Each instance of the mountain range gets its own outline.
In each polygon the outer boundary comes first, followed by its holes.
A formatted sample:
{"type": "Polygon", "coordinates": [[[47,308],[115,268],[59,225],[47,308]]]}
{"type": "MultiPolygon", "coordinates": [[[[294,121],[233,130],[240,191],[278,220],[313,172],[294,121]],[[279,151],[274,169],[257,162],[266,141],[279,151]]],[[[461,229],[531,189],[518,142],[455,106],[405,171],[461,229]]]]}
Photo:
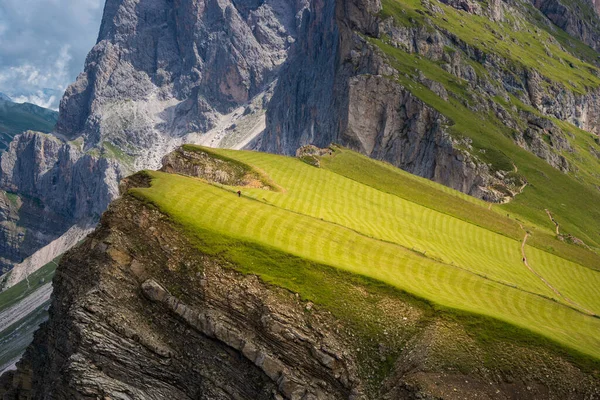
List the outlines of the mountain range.
{"type": "Polygon", "coordinates": [[[0,151],[7,149],[9,144],[16,135],[26,130],[30,130],[48,133],[52,132],[58,119],[58,113],[29,103],[16,103],[12,101],[10,97],[0,93],[0,151]]]}

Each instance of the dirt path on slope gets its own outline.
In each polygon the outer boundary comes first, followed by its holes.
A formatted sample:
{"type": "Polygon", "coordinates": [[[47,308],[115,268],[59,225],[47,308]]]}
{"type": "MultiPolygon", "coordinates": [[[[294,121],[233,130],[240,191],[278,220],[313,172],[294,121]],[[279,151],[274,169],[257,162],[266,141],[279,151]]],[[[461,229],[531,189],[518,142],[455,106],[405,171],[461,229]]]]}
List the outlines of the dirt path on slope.
{"type": "Polygon", "coordinates": [[[553,217],[551,213],[548,209],[545,209],[546,212],[552,223],[553,222],[555,224],[556,230],[556,234],[559,235],[560,235],[559,229],[559,225],[558,223],[553,217]]]}
{"type": "Polygon", "coordinates": [[[533,268],[529,265],[526,254],[525,249],[526,244],[527,240],[530,235],[524,228],[519,222],[520,227],[525,233],[524,239],[521,244],[521,248],[522,258],[524,264],[529,270],[532,273],[536,276],[549,288],[560,298],[561,298],[567,302],[577,310],[583,313],[587,314],[591,316],[597,317],[599,316],[592,311],[587,309],[564,295],[556,288],[551,284],[540,274],[533,268]]]}

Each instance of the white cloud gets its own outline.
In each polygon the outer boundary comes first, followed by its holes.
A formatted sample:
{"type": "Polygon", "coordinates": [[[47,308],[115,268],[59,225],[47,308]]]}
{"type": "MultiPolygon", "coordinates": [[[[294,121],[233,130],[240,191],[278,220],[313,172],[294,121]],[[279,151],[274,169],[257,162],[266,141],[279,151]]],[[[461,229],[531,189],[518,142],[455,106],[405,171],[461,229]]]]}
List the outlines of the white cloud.
{"type": "Polygon", "coordinates": [[[16,97],[10,99],[16,103],[31,103],[48,109],[59,110],[55,106],[58,100],[57,96],[51,95],[47,95],[41,91],[35,93],[27,96],[23,95],[16,97]]]}
{"type": "Polygon", "coordinates": [[[16,99],[57,108],[62,93],[83,69],[85,57],[94,44],[97,36],[104,0],[0,0],[0,91],[16,99]]]}

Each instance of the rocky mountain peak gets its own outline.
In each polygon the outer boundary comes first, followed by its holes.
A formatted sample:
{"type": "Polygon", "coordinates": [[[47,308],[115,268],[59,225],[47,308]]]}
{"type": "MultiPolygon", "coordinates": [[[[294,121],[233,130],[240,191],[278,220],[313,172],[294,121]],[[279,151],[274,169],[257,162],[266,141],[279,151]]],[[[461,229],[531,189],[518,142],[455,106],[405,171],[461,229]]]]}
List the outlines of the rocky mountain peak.
{"type": "MultiPolygon", "coordinates": [[[[176,140],[193,132],[204,133],[215,126],[220,114],[225,114],[246,103],[261,92],[275,79],[277,69],[286,60],[287,52],[294,40],[301,17],[302,2],[290,1],[133,1],[109,0],[106,4],[98,41],[88,56],[84,73],[68,89],[61,103],[61,112],[56,131],[70,139],[84,137],[87,148],[109,141],[136,156],[148,151],[157,153],[158,160],[176,140]]],[[[143,156],[140,166],[150,158],[143,156]]]]}

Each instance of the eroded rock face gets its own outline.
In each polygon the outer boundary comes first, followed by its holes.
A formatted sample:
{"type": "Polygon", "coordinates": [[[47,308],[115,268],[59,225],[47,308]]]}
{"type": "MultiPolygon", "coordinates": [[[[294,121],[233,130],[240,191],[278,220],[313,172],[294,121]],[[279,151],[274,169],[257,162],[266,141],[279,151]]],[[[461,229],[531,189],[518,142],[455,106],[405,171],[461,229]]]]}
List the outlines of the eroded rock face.
{"type": "Polygon", "coordinates": [[[22,386],[11,393],[28,398],[59,398],[82,399],[90,396],[118,398],[122,392],[134,399],[192,398],[209,399],[256,399],[287,398],[340,399],[359,395],[361,390],[355,365],[343,348],[339,338],[327,328],[328,316],[317,312],[307,313],[304,305],[292,294],[270,289],[253,276],[243,277],[208,257],[192,251],[188,243],[165,223],[165,218],[155,211],[136,209],[136,201],[124,200],[104,217],[104,223],[78,250],[65,258],[63,270],[57,274],[50,322],[37,335],[38,345],[30,348],[15,380],[31,381],[31,391],[22,386]],[[131,229],[148,234],[135,238],[124,233],[131,229]],[[186,282],[180,281],[180,268],[186,268],[186,282]]]}
{"type": "Polygon", "coordinates": [[[314,1],[309,8],[312,19],[305,18],[299,31],[297,44],[292,48],[288,61],[281,71],[278,83],[267,113],[267,127],[259,145],[262,150],[293,155],[298,147],[308,144],[313,144],[319,147],[327,147],[330,143],[338,141],[348,119],[349,108],[348,99],[348,82],[351,77],[366,74],[376,74],[389,75],[395,72],[381,58],[376,56],[363,39],[351,29],[377,36],[378,28],[378,18],[374,15],[382,8],[379,2],[337,0],[333,2],[314,1]],[[316,41],[309,39],[322,36],[323,40],[316,41]]]}
{"type": "Polygon", "coordinates": [[[29,132],[16,136],[8,150],[0,155],[0,187],[11,194],[9,199],[5,194],[1,196],[0,205],[0,234],[5,240],[0,241],[0,254],[4,268],[20,262],[25,258],[61,235],[77,222],[85,223],[97,219],[110,202],[118,193],[117,181],[122,177],[122,170],[118,163],[105,159],[99,159],[82,152],[75,146],[62,142],[51,135],[29,132]]]}
{"type": "Polygon", "coordinates": [[[383,76],[362,76],[350,79],[348,123],[341,140],[373,158],[384,160],[414,174],[431,179],[458,190],[475,196],[498,201],[492,193],[487,194],[487,188],[494,179],[484,165],[480,166],[473,162],[469,153],[459,151],[445,128],[449,122],[443,115],[426,105],[398,84],[383,76]]]}
{"type": "MultiPolygon", "coordinates": [[[[443,100],[458,102],[483,118],[487,112],[493,113],[501,124],[509,128],[516,143],[565,173],[572,171],[563,152],[572,152],[567,135],[560,129],[535,126],[523,127],[522,120],[530,120],[533,114],[504,106],[494,98],[505,98],[509,104],[511,96],[532,107],[548,121],[553,118],[569,122],[593,134],[599,134],[600,96],[598,89],[589,89],[584,94],[565,89],[563,85],[544,78],[536,71],[517,66],[493,52],[487,52],[463,42],[453,34],[427,23],[413,27],[395,23],[393,18],[381,20],[373,16],[381,7],[376,2],[362,7],[363,12],[353,12],[345,2],[339,1],[321,6],[315,2],[309,10],[319,9],[323,19],[316,18],[299,30],[297,46],[293,47],[282,71],[268,113],[265,133],[255,146],[260,150],[293,154],[297,148],[309,144],[325,147],[332,143],[338,143],[416,174],[436,181],[469,194],[494,202],[508,201],[522,190],[525,180],[508,181],[506,177],[513,172],[506,161],[502,166],[487,163],[485,155],[458,137],[453,137],[446,127],[454,123],[411,94],[412,89],[401,86],[399,76],[386,55],[364,38],[371,36],[382,39],[391,46],[434,62],[466,85],[467,94],[465,98],[449,93],[441,83],[429,79],[415,69],[414,74],[400,73],[405,78],[421,84],[443,100]],[[471,64],[472,60],[484,66],[487,75],[479,74],[471,64]],[[318,36],[329,38],[316,44],[306,39],[318,36]]],[[[449,5],[467,12],[510,24],[506,13],[525,12],[521,8],[494,1],[483,7],[475,2],[448,1],[449,5]]],[[[443,10],[431,2],[423,1],[428,13],[444,14],[443,10]]],[[[569,12],[592,24],[598,17],[582,18],[582,10],[570,7],[569,12]]]]}
{"type": "Polygon", "coordinates": [[[556,25],[571,35],[579,39],[596,50],[600,50],[600,19],[598,15],[600,9],[600,5],[594,0],[584,1],[577,6],[568,2],[563,2],[559,0],[532,0],[531,3],[556,25]]]}
{"type": "MultiPolygon", "coordinates": [[[[332,143],[339,143],[374,158],[387,161],[403,169],[489,201],[502,202],[520,192],[514,187],[498,192],[493,186],[507,187],[506,183],[491,171],[489,166],[459,149],[444,127],[450,123],[445,117],[424,103],[395,81],[396,72],[388,63],[385,57],[373,48],[361,35],[378,35],[384,32],[408,45],[416,46],[415,51],[442,59],[444,55],[444,38],[438,33],[423,29],[405,33],[382,22],[373,15],[382,7],[379,3],[369,3],[369,7],[363,6],[360,14],[342,1],[324,5],[319,9],[322,19],[303,27],[299,34],[297,46],[293,48],[288,62],[282,72],[267,115],[267,127],[257,147],[265,151],[293,154],[297,148],[307,144],[325,147],[332,143]],[[315,44],[305,38],[316,36],[331,38],[315,44]]],[[[424,78],[422,83],[443,98],[448,97],[444,86],[424,78]]],[[[477,76],[471,67],[464,66],[464,75],[477,76]]]]}
{"type": "Polygon", "coordinates": [[[155,160],[148,156],[141,157],[140,164],[158,168],[157,161],[169,150],[169,142],[191,132],[205,132],[214,126],[219,114],[224,114],[260,93],[274,79],[277,68],[286,58],[288,49],[294,41],[296,26],[300,21],[296,14],[303,6],[293,1],[226,1],[222,2],[193,0],[175,2],[160,0],[137,1],[129,0],[107,0],[98,42],[87,58],[85,71],[67,91],[61,103],[61,112],[57,131],[71,139],[85,134],[87,147],[107,140],[138,155],[148,151],[156,153],[155,160]]]}

